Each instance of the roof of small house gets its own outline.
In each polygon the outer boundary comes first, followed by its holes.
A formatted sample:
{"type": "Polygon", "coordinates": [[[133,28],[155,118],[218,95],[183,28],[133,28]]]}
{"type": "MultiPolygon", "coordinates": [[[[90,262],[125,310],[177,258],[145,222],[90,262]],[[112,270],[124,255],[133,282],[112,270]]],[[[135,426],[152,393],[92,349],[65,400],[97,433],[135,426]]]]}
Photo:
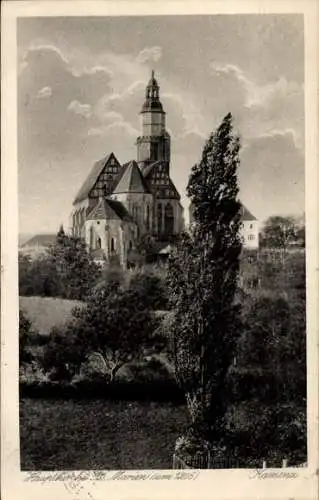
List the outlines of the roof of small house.
{"type": "MultiPolygon", "coordinates": [[[[242,221],[256,221],[257,219],[247,208],[244,204],[240,202],[241,206],[240,210],[241,220],[242,221]]],[[[193,217],[193,213],[194,207],[193,203],[191,202],[189,206],[190,217],[192,218],[193,217]]]]}
{"type": "Polygon", "coordinates": [[[21,248],[31,247],[36,246],[44,247],[48,247],[56,243],[56,234],[40,234],[35,236],[34,236],[23,244],[22,243],[21,248]]]}
{"type": "Polygon", "coordinates": [[[74,203],[75,204],[87,198],[91,190],[94,186],[98,178],[102,172],[105,166],[113,155],[114,159],[115,157],[114,153],[110,153],[101,159],[96,162],[93,166],[89,174],[78,193],[75,198],[74,203]]]}
{"type": "Polygon", "coordinates": [[[101,197],[96,205],[87,216],[87,220],[111,220],[109,219],[117,220],[121,220],[132,221],[131,217],[124,206],[121,202],[109,199],[103,198],[101,197]]]}
{"type": "Polygon", "coordinates": [[[147,193],[148,189],[145,182],[137,163],[135,160],[133,160],[123,165],[123,172],[121,176],[117,185],[113,191],[114,194],[129,193],[147,193]]]}
{"type": "Polygon", "coordinates": [[[256,221],[257,219],[242,203],[241,205],[241,220],[244,221],[256,221]]]}

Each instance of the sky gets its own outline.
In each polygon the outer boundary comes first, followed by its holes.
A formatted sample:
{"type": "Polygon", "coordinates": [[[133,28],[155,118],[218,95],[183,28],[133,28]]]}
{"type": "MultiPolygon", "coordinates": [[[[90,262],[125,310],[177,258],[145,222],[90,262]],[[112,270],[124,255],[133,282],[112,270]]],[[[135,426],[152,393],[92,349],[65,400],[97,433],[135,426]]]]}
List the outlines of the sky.
{"type": "Polygon", "coordinates": [[[232,112],[235,128],[241,139],[241,161],[238,174],[241,200],[261,222],[272,214],[300,214],[304,212],[304,65],[303,20],[302,15],[235,15],[180,16],[19,18],[18,23],[18,129],[19,233],[38,233],[55,232],[61,223],[67,228],[74,198],[95,162],[112,151],[121,163],[137,158],[135,142],[141,130],[139,113],[143,102],[144,90],[153,68],[160,87],[160,95],[166,115],[167,128],[172,138],[171,176],[181,195],[187,221],[188,203],[185,190],[192,165],[199,160],[205,141],[227,113],[232,112]]]}

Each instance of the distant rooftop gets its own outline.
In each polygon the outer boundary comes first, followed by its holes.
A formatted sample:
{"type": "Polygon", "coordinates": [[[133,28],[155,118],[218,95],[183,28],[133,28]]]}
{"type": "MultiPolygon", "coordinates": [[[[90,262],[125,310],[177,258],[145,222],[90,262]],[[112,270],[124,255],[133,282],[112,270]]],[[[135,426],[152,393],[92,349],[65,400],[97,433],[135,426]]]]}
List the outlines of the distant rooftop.
{"type": "Polygon", "coordinates": [[[21,245],[21,248],[34,247],[48,247],[56,243],[56,234],[40,234],[35,236],[34,236],[21,245]]]}

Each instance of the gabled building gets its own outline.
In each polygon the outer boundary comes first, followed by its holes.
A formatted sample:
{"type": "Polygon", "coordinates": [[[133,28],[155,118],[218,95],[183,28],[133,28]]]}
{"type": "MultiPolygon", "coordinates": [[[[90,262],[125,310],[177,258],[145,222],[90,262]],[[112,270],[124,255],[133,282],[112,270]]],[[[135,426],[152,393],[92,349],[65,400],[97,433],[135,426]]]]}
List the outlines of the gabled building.
{"type": "Polygon", "coordinates": [[[127,263],[129,253],[135,249],[139,239],[147,234],[156,242],[168,245],[184,229],[183,208],[180,201],[180,196],[170,176],[170,137],[166,129],[166,115],[159,94],[159,86],[152,71],[152,76],[145,90],[145,100],[140,113],[142,133],[137,139],[137,161],[133,159],[122,166],[113,152],[96,162],[74,200],[71,218],[72,235],[84,238],[90,251],[99,259],[108,262],[116,261],[125,267],[127,263]]]}
{"type": "MultiPolygon", "coordinates": [[[[259,223],[256,217],[241,203],[240,216],[241,214],[241,225],[240,232],[242,240],[243,248],[246,249],[257,250],[259,247],[259,223]]],[[[194,221],[193,212],[193,207],[190,203],[189,212],[189,219],[191,225],[194,221]]]]}
{"type": "Polygon", "coordinates": [[[32,258],[35,258],[41,255],[46,253],[50,247],[54,245],[56,241],[56,234],[40,234],[35,236],[34,236],[21,245],[20,244],[19,251],[23,254],[28,255],[32,258]]]}
{"type": "Polygon", "coordinates": [[[249,249],[253,250],[259,248],[259,223],[256,217],[243,205],[241,207],[241,232],[243,247],[249,249]]]}

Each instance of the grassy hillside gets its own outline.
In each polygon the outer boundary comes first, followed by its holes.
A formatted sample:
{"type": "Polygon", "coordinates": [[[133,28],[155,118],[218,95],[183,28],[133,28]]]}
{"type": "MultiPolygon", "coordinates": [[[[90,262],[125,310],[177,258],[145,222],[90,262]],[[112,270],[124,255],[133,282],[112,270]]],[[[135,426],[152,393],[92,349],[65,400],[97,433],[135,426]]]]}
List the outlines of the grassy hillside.
{"type": "Polygon", "coordinates": [[[58,326],[64,323],[70,319],[72,311],[74,307],[83,305],[82,302],[58,298],[44,297],[26,297],[20,296],[19,300],[20,304],[20,308],[24,311],[36,330],[43,334],[47,334],[53,326],[58,326]]]}

